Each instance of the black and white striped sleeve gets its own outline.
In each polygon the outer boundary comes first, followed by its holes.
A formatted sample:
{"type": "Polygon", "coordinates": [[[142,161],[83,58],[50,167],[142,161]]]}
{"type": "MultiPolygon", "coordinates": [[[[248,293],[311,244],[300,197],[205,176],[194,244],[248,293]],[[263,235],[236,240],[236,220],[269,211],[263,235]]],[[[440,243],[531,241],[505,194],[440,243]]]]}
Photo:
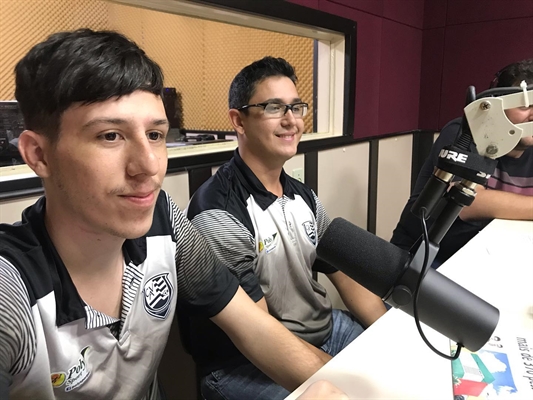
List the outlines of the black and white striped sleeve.
{"type": "MultiPolygon", "coordinates": [[[[317,229],[318,241],[319,243],[323,235],[329,226],[331,221],[324,207],[317,196],[313,190],[313,195],[316,207],[316,217],[317,229]]],[[[319,272],[327,274],[333,273],[338,270],[336,268],[319,259],[317,259],[313,265],[313,270],[319,272]]]]}
{"type": "Polygon", "coordinates": [[[320,240],[327,229],[331,221],[324,207],[321,202],[313,190],[313,195],[316,206],[316,214],[317,230],[318,240],[320,240]]]}
{"type": "Polygon", "coordinates": [[[231,271],[237,278],[240,284],[250,297],[255,301],[261,300],[263,294],[258,279],[254,272],[254,267],[256,262],[257,254],[255,250],[255,239],[247,228],[236,218],[231,214],[224,210],[214,209],[210,209],[197,214],[192,220],[193,225],[197,228],[204,237],[216,255],[231,271]]]}
{"type": "Polygon", "coordinates": [[[231,300],[237,291],[239,284],[237,280],[214,254],[202,236],[167,194],[172,226],[176,241],[176,261],[178,284],[178,297],[179,307],[195,315],[207,317],[211,317],[219,313],[231,300]]]}
{"type": "Polygon", "coordinates": [[[0,376],[0,381],[4,381],[29,368],[33,362],[36,350],[36,332],[28,293],[19,273],[9,261],[0,256],[0,376]]]}

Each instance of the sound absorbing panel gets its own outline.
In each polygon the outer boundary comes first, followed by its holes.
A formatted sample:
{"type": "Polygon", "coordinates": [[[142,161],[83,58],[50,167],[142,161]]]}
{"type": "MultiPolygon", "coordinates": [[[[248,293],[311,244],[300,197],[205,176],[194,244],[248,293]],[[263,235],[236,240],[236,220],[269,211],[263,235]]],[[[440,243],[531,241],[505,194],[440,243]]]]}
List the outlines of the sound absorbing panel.
{"type": "Polygon", "coordinates": [[[310,104],[311,110],[305,118],[306,132],[312,132],[313,97],[313,39],[198,19],[95,0],[0,0],[0,100],[14,100],[14,82],[13,69],[17,61],[35,44],[54,32],[85,27],[96,29],[112,29],[123,33],[135,41],[155,60],[161,65],[165,75],[165,85],[175,87],[182,99],[184,128],[188,129],[205,130],[231,130],[227,115],[227,93],[232,78],[244,66],[267,55],[286,58],[295,68],[299,79],[298,90],[301,98],[310,104]]]}

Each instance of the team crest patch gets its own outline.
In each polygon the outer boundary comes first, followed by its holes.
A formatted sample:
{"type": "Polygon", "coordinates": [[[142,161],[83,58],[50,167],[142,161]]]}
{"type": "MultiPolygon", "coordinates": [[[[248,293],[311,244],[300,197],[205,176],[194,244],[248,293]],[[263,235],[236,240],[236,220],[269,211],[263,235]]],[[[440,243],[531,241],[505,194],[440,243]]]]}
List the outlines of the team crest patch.
{"type": "Polygon", "coordinates": [[[302,224],[302,225],[304,229],[307,236],[313,245],[316,245],[316,239],[317,235],[316,233],[315,224],[311,221],[307,221],[303,223],[302,224]]]}
{"type": "Polygon", "coordinates": [[[58,388],[65,385],[64,392],[69,392],[75,389],[85,383],[90,375],[91,373],[86,355],[91,346],[86,346],[80,351],[80,355],[76,364],[69,368],[67,372],[56,372],[51,374],[51,383],[54,388],[58,388]]]}
{"type": "Polygon", "coordinates": [[[163,273],[153,277],[146,282],[143,288],[144,306],[147,313],[152,316],[159,319],[166,319],[170,310],[170,306],[173,294],[173,287],[168,277],[169,273],[163,273]]]}

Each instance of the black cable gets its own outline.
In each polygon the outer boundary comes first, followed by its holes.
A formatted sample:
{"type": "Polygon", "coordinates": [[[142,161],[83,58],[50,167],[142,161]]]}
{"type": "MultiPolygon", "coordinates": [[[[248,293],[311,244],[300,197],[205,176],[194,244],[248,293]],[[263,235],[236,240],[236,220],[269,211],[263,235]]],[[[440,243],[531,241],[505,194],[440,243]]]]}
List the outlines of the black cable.
{"type": "Polygon", "coordinates": [[[413,314],[418,331],[421,337],[428,347],[439,356],[452,361],[458,358],[463,347],[463,345],[457,342],[457,349],[452,356],[443,353],[436,349],[429,341],[422,330],[418,314],[418,302],[420,287],[428,266],[429,250],[429,238],[425,218],[425,209],[421,207],[420,214],[420,218],[423,232],[424,248],[424,258],[421,272],[414,293],[413,314]]]}

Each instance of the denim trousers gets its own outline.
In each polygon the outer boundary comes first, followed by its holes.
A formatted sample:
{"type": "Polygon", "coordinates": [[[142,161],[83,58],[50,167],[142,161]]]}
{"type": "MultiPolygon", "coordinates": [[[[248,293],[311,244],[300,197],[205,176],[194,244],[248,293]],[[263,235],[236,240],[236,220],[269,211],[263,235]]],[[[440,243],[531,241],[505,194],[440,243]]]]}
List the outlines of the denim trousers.
{"type": "MultiPolygon", "coordinates": [[[[203,398],[209,400],[272,400],[283,399],[289,395],[288,391],[273,381],[251,363],[247,362],[236,367],[217,370],[202,379],[201,384],[201,390],[203,398]]],[[[333,309],[332,318],[333,325],[331,334],[328,340],[321,346],[321,350],[333,356],[337,354],[365,330],[354,317],[348,311],[333,309]]]]}

